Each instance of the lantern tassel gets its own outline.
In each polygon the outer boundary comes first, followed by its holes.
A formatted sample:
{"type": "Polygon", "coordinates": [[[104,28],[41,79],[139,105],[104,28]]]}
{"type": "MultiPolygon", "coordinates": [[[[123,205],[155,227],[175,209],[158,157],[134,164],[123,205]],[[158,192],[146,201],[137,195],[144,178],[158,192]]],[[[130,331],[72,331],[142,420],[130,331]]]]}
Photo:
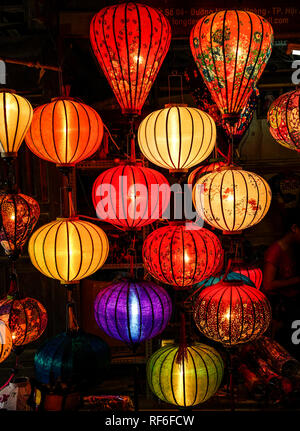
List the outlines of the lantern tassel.
{"type": "Polygon", "coordinates": [[[68,302],[66,308],[67,312],[66,313],[66,332],[68,333],[73,332],[77,332],[79,329],[79,325],[75,316],[75,312],[74,307],[75,309],[75,303],[72,297],[72,291],[70,287],[67,292],[68,300],[68,302]]]}
{"type": "Polygon", "coordinates": [[[186,325],[185,314],[183,311],[181,314],[181,319],[180,336],[180,340],[179,347],[177,355],[176,362],[180,364],[184,361],[184,358],[188,359],[187,358],[187,344],[186,329],[186,325]]]}

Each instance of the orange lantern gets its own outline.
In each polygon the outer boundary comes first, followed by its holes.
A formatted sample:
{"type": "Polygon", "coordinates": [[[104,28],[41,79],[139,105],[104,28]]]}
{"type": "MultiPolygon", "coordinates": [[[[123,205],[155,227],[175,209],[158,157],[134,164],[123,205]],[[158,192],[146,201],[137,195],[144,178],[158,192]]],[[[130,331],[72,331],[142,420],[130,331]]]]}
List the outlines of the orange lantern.
{"type": "Polygon", "coordinates": [[[12,338],[11,333],[9,329],[5,323],[1,320],[0,321],[0,363],[4,361],[10,354],[12,349],[12,338]]]}
{"type": "Polygon", "coordinates": [[[90,157],[99,147],[101,143],[103,135],[103,123],[99,115],[94,109],[83,103],[68,97],[54,98],[50,103],[35,108],[32,122],[25,139],[27,145],[32,152],[39,157],[45,160],[55,163],[60,166],[73,166],[81,161],[90,157]]]}
{"type": "Polygon", "coordinates": [[[222,10],[201,18],[192,29],[190,37],[190,45],[194,59],[207,86],[224,119],[233,119],[237,121],[261,75],[271,54],[273,38],[273,28],[267,20],[251,12],[236,10],[222,10]]]}

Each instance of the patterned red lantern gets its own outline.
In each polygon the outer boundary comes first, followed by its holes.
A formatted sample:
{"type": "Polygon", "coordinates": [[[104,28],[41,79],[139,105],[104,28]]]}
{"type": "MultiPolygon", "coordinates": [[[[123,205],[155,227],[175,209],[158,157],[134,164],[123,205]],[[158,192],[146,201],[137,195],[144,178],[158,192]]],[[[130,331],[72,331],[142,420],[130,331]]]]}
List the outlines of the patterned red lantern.
{"type": "Polygon", "coordinates": [[[121,165],[107,170],[100,174],[93,186],[92,196],[95,209],[99,218],[123,229],[139,229],[144,226],[152,223],[161,218],[169,203],[170,197],[170,187],[166,178],[160,173],[154,170],[132,162],[121,165]]]}
{"type": "Polygon", "coordinates": [[[103,135],[103,123],[99,115],[94,109],[79,101],[68,97],[54,98],[50,103],[37,107],[34,111],[32,123],[26,135],[25,140],[28,147],[34,154],[43,159],[61,166],[73,166],[79,162],[91,156],[99,147],[101,143],[103,135]]]}
{"type": "Polygon", "coordinates": [[[40,209],[38,203],[32,198],[20,193],[18,194],[4,194],[0,195],[0,242],[7,255],[17,255],[21,250],[35,226],[38,220],[40,213],[40,209]]]}
{"type": "Polygon", "coordinates": [[[194,308],[194,318],[196,325],[202,334],[213,340],[220,342],[226,346],[230,346],[251,341],[264,333],[267,329],[271,320],[271,308],[268,300],[264,294],[254,287],[248,286],[239,281],[229,281],[225,280],[215,285],[208,287],[201,291],[196,301],[194,308]]]}
{"type": "Polygon", "coordinates": [[[43,333],[47,325],[47,314],[46,310],[41,303],[34,299],[28,297],[21,299],[13,298],[8,296],[0,301],[0,317],[7,325],[11,331],[13,346],[23,346],[38,339],[43,333]]]}
{"type": "Polygon", "coordinates": [[[251,12],[235,10],[226,10],[213,13],[200,19],[191,31],[190,44],[194,59],[207,86],[224,119],[232,117],[237,120],[245,107],[256,83],[261,75],[271,54],[273,38],[273,29],[267,20],[251,12]]]}
{"type": "Polygon", "coordinates": [[[201,176],[214,171],[218,171],[221,167],[227,166],[225,165],[227,164],[221,161],[217,161],[207,165],[201,166],[192,171],[188,177],[188,184],[191,184],[193,187],[201,176]]]}
{"type": "Polygon", "coordinates": [[[220,268],[223,258],[223,252],[221,244],[216,235],[206,229],[200,228],[191,222],[174,222],[167,226],[157,229],[150,234],[144,242],[143,249],[143,259],[146,270],[155,278],[161,282],[171,285],[178,288],[187,288],[207,278],[216,273],[220,268]]]}
{"type": "Polygon", "coordinates": [[[242,262],[244,261],[236,261],[231,265],[230,270],[231,271],[235,273],[240,274],[247,277],[254,284],[257,289],[260,289],[262,282],[263,277],[261,269],[254,265],[248,265],[244,263],[242,262]]]}
{"type": "Polygon", "coordinates": [[[269,109],[267,118],[271,134],[278,143],[292,150],[300,151],[300,88],[284,94],[274,101],[269,109]]]}
{"type": "Polygon", "coordinates": [[[93,51],[106,77],[109,82],[121,108],[123,113],[132,114],[140,114],[142,108],[168,50],[171,38],[171,30],[169,22],[160,11],[149,6],[137,3],[127,2],[104,8],[93,17],[90,28],[90,39],[93,51]]]}

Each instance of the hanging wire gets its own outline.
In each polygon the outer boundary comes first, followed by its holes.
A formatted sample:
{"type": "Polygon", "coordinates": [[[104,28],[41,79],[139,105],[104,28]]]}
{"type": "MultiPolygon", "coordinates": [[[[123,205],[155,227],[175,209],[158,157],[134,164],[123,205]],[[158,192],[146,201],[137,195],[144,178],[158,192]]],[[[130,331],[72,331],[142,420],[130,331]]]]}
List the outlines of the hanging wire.
{"type": "Polygon", "coordinates": [[[107,126],[103,123],[103,125],[109,136],[112,142],[118,150],[119,152],[120,150],[120,148],[115,141],[112,136],[107,126]]]}

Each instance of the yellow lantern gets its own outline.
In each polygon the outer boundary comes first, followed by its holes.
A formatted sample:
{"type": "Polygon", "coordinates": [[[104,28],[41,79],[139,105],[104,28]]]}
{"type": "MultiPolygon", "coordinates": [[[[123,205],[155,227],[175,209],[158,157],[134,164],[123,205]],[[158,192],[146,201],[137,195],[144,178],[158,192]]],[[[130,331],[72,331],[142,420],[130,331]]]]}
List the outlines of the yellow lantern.
{"type": "Polygon", "coordinates": [[[12,336],[10,331],[8,327],[3,320],[0,320],[0,363],[4,361],[10,354],[12,349],[13,344],[12,343],[12,336]]]}
{"type": "Polygon", "coordinates": [[[19,148],[32,121],[33,111],[32,107],[28,100],[16,94],[10,90],[2,90],[0,93],[0,150],[2,158],[12,157],[16,157],[19,148]]]}
{"type": "Polygon", "coordinates": [[[216,142],[216,128],[215,123],[211,116],[201,110],[183,105],[166,105],[166,108],[155,111],[146,117],[141,123],[138,130],[138,141],[140,149],[144,156],[150,161],[156,165],[167,169],[171,172],[181,171],[185,171],[206,159],[212,152],[216,142]]]}
{"type": "Polygon", "coordinates": [[[227,166],[201,177],[196,183],[193,189],[193,201],[196,209],[199,214],[207,223],[216,228],[223,230],[223,233],[237,233],[260,222],[266,214],[270,206],[272,194],[268,183],[261,177],[254,173],[245,171],[238,167],[231,166],[227,166]]]}
{"type": "Polygon", "coordinates": [[[150,358],[147,364],[147,377],[150,388],[160,399],[168,403],[183,407],[190,407],[204,402],[216,393],[222,381],[224,369],[224,363],[219,353],[213,348],[201,343],[193,343],[186,347],[185,354],[180,356],[180,346],[176,344],[170,344],[163,347],[156,351],[150,358]]]}
{"type": "Polygon", "coordinates": [[[59,218],[54,221],[40,227],[30,238],[28,248],[30,258],[33,265],[46,276],[59,280],[63,284],[69,284],[79,282],[80,279],[87,277],[97,271],[105,262],[107,258],[109,249],[109,245],[107,237],[104,231],[94,224],[80,220],[76,217],[72,218],[59,218]]]}

